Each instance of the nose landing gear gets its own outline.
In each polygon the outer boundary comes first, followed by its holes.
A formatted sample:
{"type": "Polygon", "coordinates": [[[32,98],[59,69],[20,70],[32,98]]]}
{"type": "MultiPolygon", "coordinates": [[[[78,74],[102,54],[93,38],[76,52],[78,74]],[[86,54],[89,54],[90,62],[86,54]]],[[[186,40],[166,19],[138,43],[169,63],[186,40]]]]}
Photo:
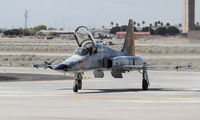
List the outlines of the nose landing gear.
{"type": "Polygon", "coordinates": [[[76,92],[74,93],[79,92],[77,91],[82,89],[82,73],[77,73],[75,74],[74,75],[74,79],[75,77],[73,88],[73,92],[76,92]]]}

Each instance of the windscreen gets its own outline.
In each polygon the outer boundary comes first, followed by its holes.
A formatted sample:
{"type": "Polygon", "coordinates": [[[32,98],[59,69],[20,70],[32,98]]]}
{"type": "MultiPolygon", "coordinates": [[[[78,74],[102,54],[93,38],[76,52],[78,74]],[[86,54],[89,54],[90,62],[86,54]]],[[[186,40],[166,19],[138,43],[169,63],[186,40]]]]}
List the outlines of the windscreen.
{"type": "Polygon", "coordinates": [[[74,54],[76,55],[85,56],[88,54],[88,50],[83,48],[78,48],[75,52],[74,54]]]}

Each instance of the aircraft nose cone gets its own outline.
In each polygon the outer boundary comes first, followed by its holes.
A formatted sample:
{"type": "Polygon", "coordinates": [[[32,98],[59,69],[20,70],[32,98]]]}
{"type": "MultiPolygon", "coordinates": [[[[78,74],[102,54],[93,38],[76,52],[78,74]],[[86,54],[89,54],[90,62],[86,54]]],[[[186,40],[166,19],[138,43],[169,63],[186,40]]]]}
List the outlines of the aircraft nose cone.
{"type": "Polygon", "coordinates": [[[56,65],[55,70],[59,70],[68,71],[68,66],[64,64],[61,64],[57,66],[56,65]]]}

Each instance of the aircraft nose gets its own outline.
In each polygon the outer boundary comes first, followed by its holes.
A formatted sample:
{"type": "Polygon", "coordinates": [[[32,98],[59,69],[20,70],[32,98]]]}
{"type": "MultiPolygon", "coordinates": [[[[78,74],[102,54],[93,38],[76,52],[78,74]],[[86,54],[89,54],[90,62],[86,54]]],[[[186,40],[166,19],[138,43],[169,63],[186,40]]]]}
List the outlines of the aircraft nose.
{"type": "Polygon", "coordinates": [[[61,70],[68,71],[68,66],[64,64],[61,64],[57,66],[56,65],[55,70],[61,70]]]}

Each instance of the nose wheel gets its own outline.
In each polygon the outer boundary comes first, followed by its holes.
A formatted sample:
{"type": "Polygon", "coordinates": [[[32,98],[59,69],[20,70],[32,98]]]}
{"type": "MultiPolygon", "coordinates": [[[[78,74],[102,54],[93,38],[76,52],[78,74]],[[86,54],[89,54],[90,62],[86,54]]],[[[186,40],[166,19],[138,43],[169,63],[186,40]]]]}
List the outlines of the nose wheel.
{"type": "Polygon", "coordinates": [[[73,86],[73,92],[78,92],[78,84],[75,82],[73,86]]]}
{"type": "Polygon", "coordinates": [[[75,74],[74,78],[75,77],[73,88],[73,92],[76,92],[74,93],[79,92],[77,91],[82,89],[82,74],[80,73],[76,74],[75,74]]]}

